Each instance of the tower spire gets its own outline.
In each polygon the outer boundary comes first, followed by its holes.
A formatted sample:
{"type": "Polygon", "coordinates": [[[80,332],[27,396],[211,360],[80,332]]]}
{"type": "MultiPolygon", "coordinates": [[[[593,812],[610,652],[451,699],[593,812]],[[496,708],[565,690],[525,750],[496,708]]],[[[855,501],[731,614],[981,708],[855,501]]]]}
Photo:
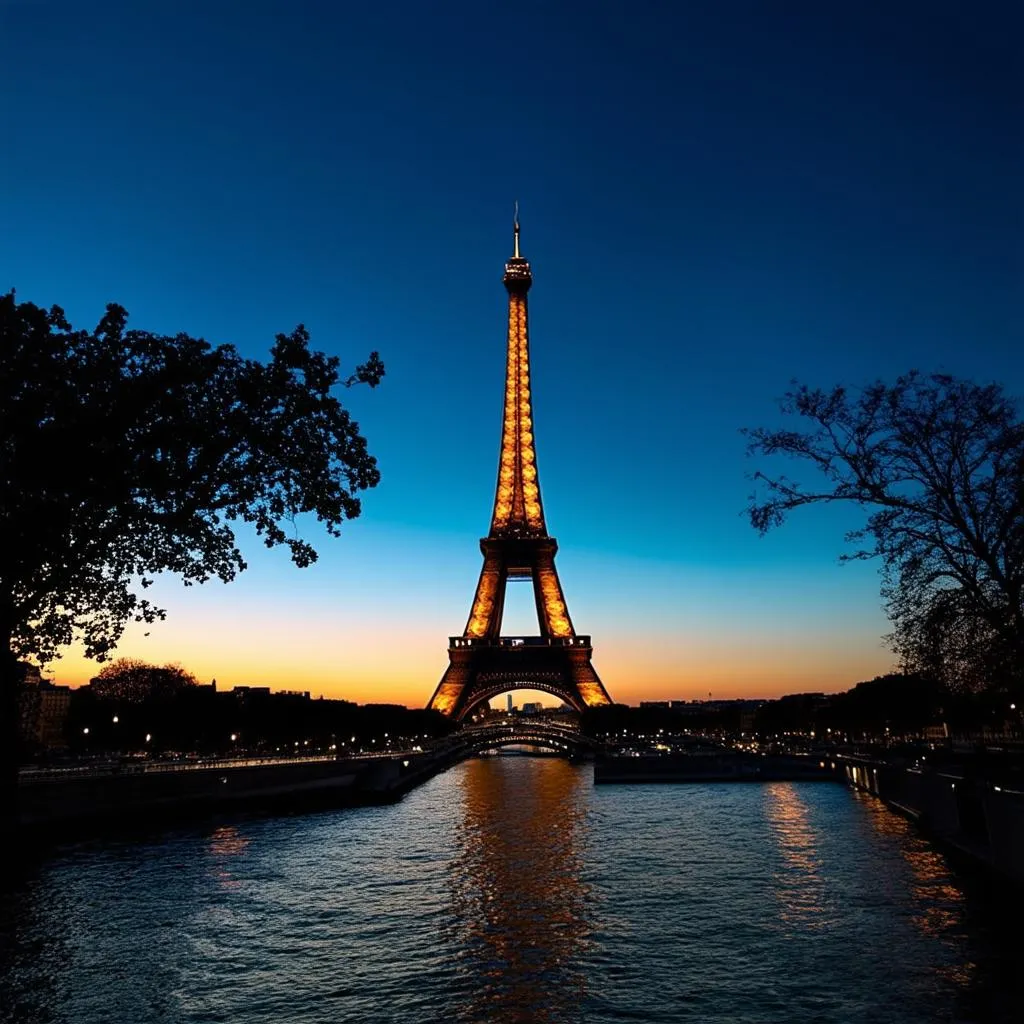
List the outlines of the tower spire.
{"type": "Polygon", "coordinates": [[[518,209],[517,201],[514,216],[514,255],[506,262],[503,280],[509,296],[507,334],[505,399],[498,479],[491,528],[491,536],[547,536],[537,474],[531,397],[527,294],[533,281],[529,262],[520,255],[518,209]]]}

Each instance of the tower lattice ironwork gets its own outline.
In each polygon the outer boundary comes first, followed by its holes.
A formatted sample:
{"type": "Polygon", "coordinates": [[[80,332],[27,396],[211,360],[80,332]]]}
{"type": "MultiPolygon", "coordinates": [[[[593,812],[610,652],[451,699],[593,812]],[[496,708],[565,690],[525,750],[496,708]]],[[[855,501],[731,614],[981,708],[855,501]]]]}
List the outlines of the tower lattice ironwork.
{"type": "Polygon", "coordinates": [[[489,534],[480,543],[484,561],[464,634],[449,639],[449,665],[427,707],[459,720],[486,699],[509,689],[527,687],[550,692],[578,710],[612,703],[592,664],[591,637],[575,633],[554,563],[558,542],[547,533],[539,485],[531,403],[527,295],[533,280],[529,263],[520,255],[518,216],[514,225],[514,253],[505,266],[504,282],[508,295],[508,315],[504,410],[497,484],[489,534]],[[508,638],[500,634],[507,584],[511,579],[532,581],[540,635],[508,638]]]}

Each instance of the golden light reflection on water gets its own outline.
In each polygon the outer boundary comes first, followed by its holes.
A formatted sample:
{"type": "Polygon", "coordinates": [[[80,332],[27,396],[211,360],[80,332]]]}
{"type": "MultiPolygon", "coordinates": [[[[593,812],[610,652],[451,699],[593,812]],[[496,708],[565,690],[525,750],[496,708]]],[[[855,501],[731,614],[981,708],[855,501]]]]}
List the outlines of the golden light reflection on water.
{"type": "MultiPolygon", "coordinates": [[[[911,872],[911,891],[913,899],[910,920],[924,936],[940,939],[952,947],[959,947],[965,927],[964,912],[965,893],[957,884],[944,857],[906,819],[887,808],[880,799],[855,790],[853,796],[861,806],[869,824],[880,835],[898,840],[900,851],[911,872]]],[[[972,961],[937,965],[935,972],[946,980],[963,987],[970,985],[977,966],[972,961]]]]}
{"type": "Polygon", "coordinates": [[[782,857],[782,869],[775,874],[774,881],[780,916],[786,924],[815,929],[829,925],[833,916],[829,913],[816,832],[810,821],[808,810],[793,784],[773,783],[764,787],[770,833],[782,857]]]}
{"type": "Polygon", "coordinates": [[[467,762],[463,778],[463,815],[458,827],[458,852],[452,878],[455,917],[462,932],[458,939],[469,954],[460,966],[475,979],[474,998],[462,1018],[470,1021],[543,1022],[570,1017],[584,995],[587,980],[578,966],[588,938],[588,888],[581,880],[585,817],[580,791],[583,782],[579,770],[561,759],[524,759],[486,758],[467,762]]]}
{"type": "Polygon", "coordinates": [[[221,888],[229,890],[239,888],[241,884],[230,869],[231,859],[243,855],[250,844],[250,839],[233,826],[220,826],[214,830],[209,839],[208,853],[215,858],[212,871],[221,888]]]}

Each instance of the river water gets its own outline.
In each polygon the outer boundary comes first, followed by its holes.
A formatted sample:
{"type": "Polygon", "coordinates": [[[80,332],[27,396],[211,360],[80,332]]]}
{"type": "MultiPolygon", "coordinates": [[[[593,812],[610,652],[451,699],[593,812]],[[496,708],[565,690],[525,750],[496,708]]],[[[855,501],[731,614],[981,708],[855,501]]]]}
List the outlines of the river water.
{"type": "Polygon", "coordinates": [[[0,905],[0,1015],[19,1024],[185,1024],[319,1024],[323,1022],[552,1022],[673,1021],[800,1024],[1024,1020],[1019,918],[955,872],[912,828],[873,799],[831,784],[731,784],[593,787],[591,768],[553,759],[499,757],[467,762],[428,782],[398,804],[267,820],[238,820],[150,838],[75,845],[34,858],[7,877],[0,905]]]}

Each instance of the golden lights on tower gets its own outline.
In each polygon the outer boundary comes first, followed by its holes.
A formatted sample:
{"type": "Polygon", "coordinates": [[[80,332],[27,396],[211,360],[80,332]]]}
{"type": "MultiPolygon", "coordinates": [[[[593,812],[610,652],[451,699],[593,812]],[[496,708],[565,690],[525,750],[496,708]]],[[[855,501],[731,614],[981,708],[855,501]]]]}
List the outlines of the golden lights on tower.
{"type": "Polygon", "coordinates": [[[573,635],[573,630],[559,582],[557,576],[552,568],[543,567],[538,570],[540,589],[544,606],[548,627],[552,636],[557,637],[568,637],[573,635]]]}
{"type": "Polygon", "coordinates": [[[497,482],[489,535],[480,542],[484,561],[463,636],[450,638],[448,666],[428,706],[458,720],[491,695],[496,681],[502,685],[539,685],[578,709],[612,703],[591,663],[590,638],[576,635],[554,563],[558,543],[547,532],[540,493],[532,408],[527,296],[533,280],[529,262],[520,255],[518,217],[515,218],[513,255],[505,264],[504,282],[508,295],[505,388],[497,482]],[[540,626],[540,636],[503,638],[501,631],[506,589],[511,580],[531,580],[540,626]]]}
{"type": "Polygon", "coordinates": [[[494,565],[485,565],[481,574],[465,633],[466,637],[477,638],[485,636],[489,625],[494,617],[494,608],[496,596],[500,581],[500,570],[494,565]]]}
{"type": "MultiPolygon", "coordinates": [[[[509,296],[505,398],[499,471],[492,525],[492,535],[512,533],[542,535],[546,532],[539,489],[534,439],[531,396],[527,306],[525,290],[521,293],[512,285],[509,296]]],[[[529,280],[529,269],[508,265],[519,272],[512,280],[529,280]]]]}

